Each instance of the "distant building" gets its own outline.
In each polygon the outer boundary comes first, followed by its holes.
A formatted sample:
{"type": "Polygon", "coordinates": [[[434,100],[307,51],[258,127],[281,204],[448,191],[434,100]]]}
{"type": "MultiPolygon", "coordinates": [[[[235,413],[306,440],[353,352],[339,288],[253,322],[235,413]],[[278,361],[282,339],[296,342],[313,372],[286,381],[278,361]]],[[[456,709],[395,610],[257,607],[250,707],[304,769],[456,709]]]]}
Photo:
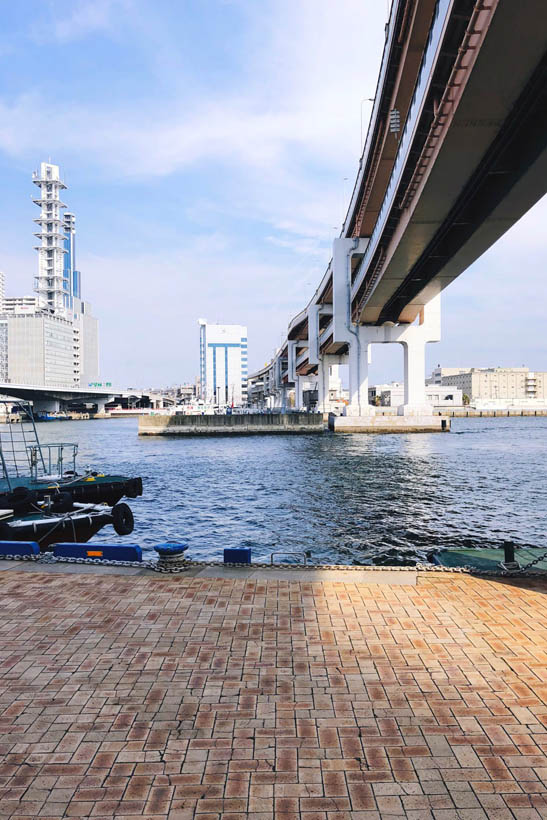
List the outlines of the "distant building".
{"type": "Polygon", "coordinates": [[[449,368],[438,366],[433,369],[431,376],[426,381],[426,385],[439,385],[443,384],[442,379],[449,376],[458,375],[469,372],[470,368],[462,367],[464,368],[449,368]]]}
{"type": "Polygon", "coordinates": [[[456,373],[442,376],[442,385],[461,388],[463,394],[467,395],[472,403],[481,402],[493,402],[499,406],[536,403],[546,404],[547,400],[547,372],[534,372],[523,366],[515,368],[473,368],[456,373]]]}
{"type": "Polygon", "coordinates": [[[7,322],[0,317],[0,382],[7,382],[8,378],[8,331],[7,322]]]}
{"type": "Polygon", "coordinates": [[[37,297],[29,296],[24,296],[22,297],[4,297],[3,302],[3,313],[11,315],[23,315],[34,314],[38,308],[38,302],[37,297]]]}
{"type": "Polygon", "coordinates": [[[223,406],[239,406],[247,404],[247,378],[248,374],[247,351],[247,328],[239,325],[230,325],[210,324],[204,319],[200,319],[200,398],[208,404],[223,406]]]}
{"type": "MultiPolygon", "coordinates": [[[[378,404],[383,407],[397,407],[404,404],[404,384],[401,382],[393,382],[390,384],[385,384],[379,385],[369,388],[369,404],[378,404]]],[[[433,384],[426,384],[426,402],[434,407],[453,406],[462,406],[462,391],[455,387],[438,386],[433,384]]]]}
{"type": "Polygon", "coordinates": [[[15,384],[26,384],[69,387],[79,386],[79,371],[74,353],[72,324],[63,318],[43,313],[35,313],[34,315],[10,317],[4,320],[7,325],[7,337],[8,381],[15,384]]]}
{"type": "Polygon", "coordinates": [[[452,406],[461,407],[463,403],[463,394],[461,388],[448,386],[426,385],[426,402],[435,407],[452,406]]]}
{"type": "Polygon", "coordinates": [[[98,322],[92,315],[91,306],[81,299],[81,278],[76,266],[75,239],[75,216],[71,213],[61,213],[66,206],[60,199],[60,192],[66,189],[57,165],[43,162],[33,176],[33,182],[40,190],[34,201],[40,209],[40,216],[34,220],[38,226],[38,274],[35,280],[35,296],[5,297],[3,275],[0,276],[0,380],[15,383],[32,384],[48,386],[83,387],[97,382],[99,375],[98,322]]]}
{"type": "Polygon", "coordinates": [[[72,308],[74,303],[74,299],[81,299],[81,275],[79,271],[75,269],[76,259],[76,251],[75,244],[76,240],[75,217],[73,213],[65,212],[63,219],[63,232],[65,236],[64,245],[65,251],[63,273],[63,298],[67,307],[72,308]]]}

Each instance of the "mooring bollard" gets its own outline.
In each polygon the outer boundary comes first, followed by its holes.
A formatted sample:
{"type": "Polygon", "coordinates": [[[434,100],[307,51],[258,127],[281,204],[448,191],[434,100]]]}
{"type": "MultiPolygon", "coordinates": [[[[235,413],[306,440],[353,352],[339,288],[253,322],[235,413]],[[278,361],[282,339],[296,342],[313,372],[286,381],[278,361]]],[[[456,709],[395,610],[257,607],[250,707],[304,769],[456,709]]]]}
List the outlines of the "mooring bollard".
{"type": "Polygon", "coordinates": [[[188,549],[188,545],[177,542],[167,542],[156,546],[154,548],[158,555],[158,568],[166,569],[181,566],[187,563],[184,553],[188,549]]]}
{"type": "Polygon", "coordinates": [[[501,568],[507,571],[511,571],[519,569],[519,563],[515,559],[515,546],[513,542],[507,541],[503,543],[504,555],[504,560],[500,564],[501,568]]]}

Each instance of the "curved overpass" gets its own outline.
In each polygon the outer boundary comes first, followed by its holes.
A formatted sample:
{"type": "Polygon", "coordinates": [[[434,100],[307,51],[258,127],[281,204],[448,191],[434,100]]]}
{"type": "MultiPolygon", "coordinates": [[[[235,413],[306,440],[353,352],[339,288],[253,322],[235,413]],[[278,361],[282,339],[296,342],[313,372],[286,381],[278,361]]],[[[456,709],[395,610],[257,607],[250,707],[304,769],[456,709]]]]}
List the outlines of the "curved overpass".
{"type": "Polygon", "coordinates": [[[424,411],[425,343],[440,339],[440,293],[547,192],[547,16],[544,0],[393,0],[373,111],[354,189],[341,235],[334,243],[332,259],[310,303],[289,325],[287,338],[270,365],[271,396],[284,396],[287,384],[295,384],[298,404],[298,380],[316,375],[321,410],[328,388],[324,362],[350,362],[350,414],[371,413],[367,400],[369,345],[376,343],[401,343],[405,351],[405,412],[424,411]]]}

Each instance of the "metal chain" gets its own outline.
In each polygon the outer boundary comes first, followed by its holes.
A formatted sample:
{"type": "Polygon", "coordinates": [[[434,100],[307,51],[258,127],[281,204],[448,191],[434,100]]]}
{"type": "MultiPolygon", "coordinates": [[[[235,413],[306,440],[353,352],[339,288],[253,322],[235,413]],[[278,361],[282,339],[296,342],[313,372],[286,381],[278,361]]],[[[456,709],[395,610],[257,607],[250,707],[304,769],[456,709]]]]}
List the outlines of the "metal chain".
{"type": "Polygon", "coordinates": [[[542,554],[527,564],[520,567],[518,570],[514,570],[514,574],[519,574],[522,572],[527,570],[541,562],[542,560],[547,559],[547,551],[542,554]]]}
{"type": "MultiPolygon", "coordinates": [[[[359,565],[355,566],[314,564],[300,565],[280,563],[276,564],[257,562],[250,565],[253,569],[263,568],[290,569],[364,571],[408,571],[456,573],[460,573],[484,576],[501,576],[520,575],[526,572],[547,557],[546,552],[517,570],[490,570],[475,568],[468,565],[460,567],[448,567],[439,565],[419,564],[404,567],[373,565],[359,565]]],[[[214,561],[208,562],[185,560],[182,565],[165,567],[155,561],[147,560],[139,562],[119,561],[109,559],[99,560],[84,558],[58,558],[46,553],[37,556],[31,555],[26,556],[16,555],[0,555],[0,560],[27,561],[46,564],[84,564],[88,565],[148,569],[160,574],[180,574],[194,567],[216,567],[241,568],[242,564],[225,563],[221,561],[214,561]]]]}
{"type": "MultiPolygon", "coordinates": [[[[228,563],[221,561],[210,561],[210,562],[186,560],[180,566],[161,566],[159,562],[148,560],[139,562],[119,561],[108,559],[97,560],[89,558],[71,558],[67,557],[59,558],[47,553],[36,556],[0,555],[0,560],[24,560],[47,564],[67,563],[72,564],[83,564],[99,566],[112,566],[147,569],[163,574],[177,574],[188,570],[193,567],[216,567],[241,568],[242,564],[228,563]]],[[[323,570],[368,571],[414,571],[418,568],[414,566],[396,567],[358,565],[354,566],[338,565],[325,565],[315,564],[299,565],[283,563],[272,564],[268,562],[254,562],[250,565],[253,569],[260,568],[305,569],[310,570],[319,569],[323,570]]],[[[445,570],[445,567],[432,567],[438,570],[445,570]]]]}

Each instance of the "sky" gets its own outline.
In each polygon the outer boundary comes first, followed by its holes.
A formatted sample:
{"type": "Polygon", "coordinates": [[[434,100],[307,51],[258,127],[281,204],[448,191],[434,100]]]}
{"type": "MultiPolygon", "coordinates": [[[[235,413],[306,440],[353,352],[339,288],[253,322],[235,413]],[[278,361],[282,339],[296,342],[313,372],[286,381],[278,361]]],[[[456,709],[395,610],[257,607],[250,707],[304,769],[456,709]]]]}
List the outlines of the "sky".
{"type": "MultiPolygon", "coordinates": [[[[334,238],[338,235],[357,171],[362,129],[366,131],[380,63],[389,5],[386,0],[150,0],[26,0],[22,4],[2,0],[3,27],[0,36],[0,270],[5,271],[7,295],[30,295],[37,266],[31,174],[44,159],[59,164],[68,187],[63,198],[77,219],[77,260],[84,294],[100,321],[101,376],[119,386],[165,386],[195,380],[199,365],[198,320],[248,325],[250,373],[268,361],[285,334],[288,321],[307,304],[328,264],[334,238]]],[[[547,371],[545,265],[547,257],[547,200],[542,201],[443,293],[443,342],[428,346],[428,365],[507,366],[524,365],[547,371]]],[[[374,347],[371,382],[383,382],[402,377],[402,347],[395,345],[374,347]]]]}

